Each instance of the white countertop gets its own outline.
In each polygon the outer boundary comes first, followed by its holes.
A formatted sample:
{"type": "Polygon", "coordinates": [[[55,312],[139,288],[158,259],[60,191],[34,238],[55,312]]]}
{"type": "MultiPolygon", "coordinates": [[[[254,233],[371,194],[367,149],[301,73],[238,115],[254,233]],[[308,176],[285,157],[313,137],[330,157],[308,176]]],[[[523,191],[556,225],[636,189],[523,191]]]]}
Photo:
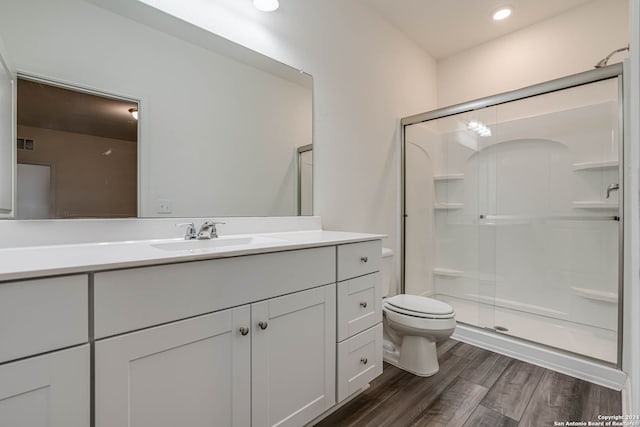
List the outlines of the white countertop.
{"type": "MultiPolygon", "coordinates": [[[[168,250],[156,247],[185,241],[180,239],[146,240],[25,247],[0,249],[0,281],[107,270],[229,257],[282,251],[382,239],[385,235],[315,230],[310,231],[300,231],[227,236],[228,240],[246,237],[265,237],[259,244],[240,244],[202,249],[168,250]]],[[[187,241],[192,246],[202,242],[205,247],[208,241],[187,241]]]]}

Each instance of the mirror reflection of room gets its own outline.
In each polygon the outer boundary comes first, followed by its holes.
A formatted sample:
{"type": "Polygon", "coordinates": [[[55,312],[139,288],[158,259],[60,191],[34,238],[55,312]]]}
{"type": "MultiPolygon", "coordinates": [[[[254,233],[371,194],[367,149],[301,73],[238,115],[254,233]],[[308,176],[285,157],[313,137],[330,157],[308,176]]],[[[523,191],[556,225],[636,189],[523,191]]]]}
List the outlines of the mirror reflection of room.
{"type": "Polygon", "coordinates": [[[137,150],[138,145],[137,102],[113,98],[52,85],[43,82],[19,78],[17,88],[17,160],[16,215],[20,219],[118,217],[135,217],[137,213],[137,150]]]}
{"type": "MultiPolygon", "coordinates": [[[[98,198],[92,211],[80,210],[76,205],[66,208],[60,206],[60,194],[54,189],[55,205],[49,218],[63,218],[136,216],[140,217],[289,216],[298,214],[298,147],[312,143],[312,77],[306,73],[168,16],[141,13],[138,17],[128,6],[123,6],[125,15],[118,13],[116,2],[107,2],[23,0],[3,9],[0,15],[0,34],[8,60],[19,75],[30,80],[44,79],[90,89],[114,98],[137,99],[141,112],[137,142],[137,204],[108,210],[99,204],[105,197],[98,198]]],[[[15,137],[7,136],[14,151],[0,149],[0,216],[16,218],[12,208],[13,177],[15,137]]],[[[40,149],[42,139],[18,129],[17,137],[35,140],[36,151],[40,149]]],[[[92,189],[87,191],[77,197],[93,197],[92,189]]],[[[20,163],[36,162],[24,159],[21,152],[20,163]]],[[[59,174],[55,166],[49,175],[59,174]]]]}

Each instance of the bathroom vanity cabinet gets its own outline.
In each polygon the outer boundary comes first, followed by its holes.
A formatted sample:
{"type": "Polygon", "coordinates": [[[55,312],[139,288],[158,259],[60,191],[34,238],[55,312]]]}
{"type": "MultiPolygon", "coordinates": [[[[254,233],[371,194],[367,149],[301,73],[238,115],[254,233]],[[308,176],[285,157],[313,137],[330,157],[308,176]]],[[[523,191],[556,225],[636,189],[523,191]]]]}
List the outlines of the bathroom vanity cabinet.
{"type": "Polygon", "coordinates": [[[380,268],[381,262],[381,248],[379,240],[338,246],[338,278],[337,291],[338,311],[337,320],[338,324],[337,335],[337,398],[340,403],[382,373],[383,365],[382,295],[382,289],[380,268]]]}
{"type": "Polygon", "coordinates": [[[214,422],[231,426],[302,425],[335,404],[335,246],[291,251],[99,273],[94,278],[95,329],[96,333],[95,356],[96,426],[126,425],[128,419],[141,426],[210,425],[214,422]]]}
{"type": "Polygon", "coordinates": [[[92,409],[96,427],[130,426],[303,426],[357,391],[382,372],[382,331],[380,267],[381,240],[360,242],[159,265],[91,272],[83,275],[0,283],[0,296],[20,294],[12,298],[0,298],[0,303],[12,306],[13,312],[1,316],[25,321],[0,330],[2,342],[0,372],[0,420],[10,420],[9,426],[89,427],[92,409]],[[37,313],[39,300],[44,305],[47,299],[52,303],[48,314],[37,313]]]}
{"type": "Polygon", "coordinates": [[[0,284],[0,426],[51,427],[85,427],[89,425],[90,415],[90,354],[88,342],[88,285],[87,274],[5,283],[0,284]]]}

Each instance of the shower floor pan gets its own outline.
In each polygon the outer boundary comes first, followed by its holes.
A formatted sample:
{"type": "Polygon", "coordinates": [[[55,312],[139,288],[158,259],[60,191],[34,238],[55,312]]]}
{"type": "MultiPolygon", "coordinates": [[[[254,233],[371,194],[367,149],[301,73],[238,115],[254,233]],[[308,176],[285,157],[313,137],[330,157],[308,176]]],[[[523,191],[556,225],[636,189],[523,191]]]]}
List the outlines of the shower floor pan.
{"type": "Polygon", "coordinates": [[[616,331],[589,326],[496,306],[439,294],[434,294],[433,298],[446,302],[454,307],[457,321],[474,326],[491,328],[502,334],[524,339],[614,364],[617,362],[617,335],[616,331]]]}

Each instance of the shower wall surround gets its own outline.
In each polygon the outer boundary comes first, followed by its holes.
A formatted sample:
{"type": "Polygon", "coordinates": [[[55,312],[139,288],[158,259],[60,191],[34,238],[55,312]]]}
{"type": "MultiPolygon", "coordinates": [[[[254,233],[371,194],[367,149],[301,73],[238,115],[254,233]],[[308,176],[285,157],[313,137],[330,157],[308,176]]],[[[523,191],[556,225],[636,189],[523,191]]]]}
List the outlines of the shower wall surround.
{"type": "Polygon", "coordinates": [[[620,76],[472,110],[414,123],[405,127],[405,288],[408,293],[430,295],[454,305],[458,321],[595,359],[614,365],[619,363],[618,345],[621,208],[621,141],[620,76]]]}

